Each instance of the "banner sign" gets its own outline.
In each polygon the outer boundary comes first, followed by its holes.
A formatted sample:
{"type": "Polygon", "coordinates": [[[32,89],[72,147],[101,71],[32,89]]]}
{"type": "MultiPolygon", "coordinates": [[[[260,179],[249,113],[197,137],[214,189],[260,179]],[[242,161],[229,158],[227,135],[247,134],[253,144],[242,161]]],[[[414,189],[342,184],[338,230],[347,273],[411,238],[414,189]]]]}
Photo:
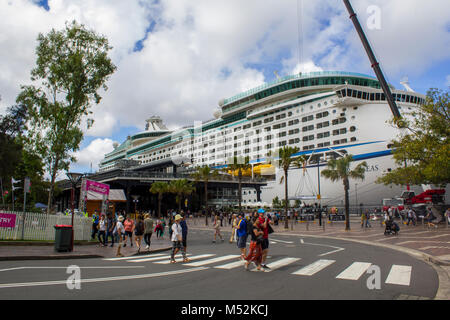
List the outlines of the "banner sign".
{"type": "Polygon", "coordinates": [[[0,212],[0,228],[15,228],[16,224],[16,216],[15,214],[11,214],[3,213],[0,212]]]}
{"type": "Polygon", "coordinates": [[[109,189],[110,189],[109,185],[100,183],[95,181],[90,180],[86,180],[86,191],[91,191],[104,195],[109,195],[109,189]]]}

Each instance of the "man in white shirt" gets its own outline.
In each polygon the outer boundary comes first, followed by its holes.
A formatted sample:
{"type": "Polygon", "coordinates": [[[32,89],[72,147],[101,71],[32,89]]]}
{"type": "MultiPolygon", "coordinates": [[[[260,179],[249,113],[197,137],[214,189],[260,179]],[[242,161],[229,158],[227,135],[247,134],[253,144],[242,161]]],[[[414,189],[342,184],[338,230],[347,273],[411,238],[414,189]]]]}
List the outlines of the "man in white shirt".
{"type": "Polygon", "coordinates": [[[190,260],[186,257],[186,253],[184,249],[183,250],[182,237],[182,228],[180,224],[181,219],[182,219],[181,215],[177,214],[175,217],[175,222],[172,226],[172,236],[171,238],[172,244],[171,263],[176,263],[175,259],[175,255],[181,250],[183,257],[183,262],[189,262],[190,260]]]}
{"type": "Polygon", "coordinates": [[[119,242],[116,255],[118,257],[122,257],[124,256],[120,253],[120,249],[122,245],[123,234],[125,231],[123,224],[124,218],[123,216],[119,216],[118,221],[116,225],[115,229],[118,235],[119,241],[119,242]]]}

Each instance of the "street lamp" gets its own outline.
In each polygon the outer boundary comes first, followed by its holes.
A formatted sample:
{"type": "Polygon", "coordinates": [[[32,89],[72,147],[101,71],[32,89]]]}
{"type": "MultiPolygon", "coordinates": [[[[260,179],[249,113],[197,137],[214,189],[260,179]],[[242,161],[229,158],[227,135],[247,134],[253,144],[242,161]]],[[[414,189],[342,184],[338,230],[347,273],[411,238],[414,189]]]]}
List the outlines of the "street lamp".
{"type": "Polygon", "coordinates": [[[77,185],[81,179],[83,175],[84,174],[72,172],[69,172],[66,174],[70,181],[72,186],[71,191],[71,207],[72,215],[71,222],[72,228],[71,247],[71,251],[73,251],[74,243],[74,206],[75,190],[77,185]]]}

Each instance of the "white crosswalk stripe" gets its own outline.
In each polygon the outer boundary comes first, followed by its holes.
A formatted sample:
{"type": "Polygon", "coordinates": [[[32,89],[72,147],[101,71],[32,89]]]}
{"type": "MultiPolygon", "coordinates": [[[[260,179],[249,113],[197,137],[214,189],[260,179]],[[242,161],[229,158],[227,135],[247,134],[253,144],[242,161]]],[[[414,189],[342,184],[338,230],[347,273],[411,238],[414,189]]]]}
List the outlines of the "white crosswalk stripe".
{"type": "Polygon", "coordinates": [[[393,265],[391,269],[385,282],[385,283],[390,284],[409,286],[411,277],[412,268],[411,266],[393,265]]]}
{"type": "Polygon", "coordinates": [[[291,274],[298,275],[311,276],[315,274],[329,266],[335,262],[335,260],[329,260],[321,259],[291,274]]]}
{"type": "MultiPolygon", "coordinates": [[[[169,258],[172,256],[168,255],[154,255],[153,257],[147,258],[139,258],[133,257],[136,258],[132,260],[128,260],[128,262],[138,263],[141,262],[146,262],[155,261],[171,259],[169,258]]],[[[177,254],[175,257],[175,258],[179,258],[183,256],[181,254],[177,254]]],[[[187,254],[187,256],[190,256],[192,254],[187,254]]]]}
{"type": "Polygon", "coordinates": [[[149,255],[143,255],[139,257],[139,256],[122,257],[112,258],[105,258],[101,260],[108,261],[119,261],[124,260],[139,259],[143,259],[151,257],[156,257],[163,256],[166,254],[153,254],[149,255]]]}
{"type": "Polygon", "coordinates": [[[214,263],[223,261],[228,260],[239,257],[239,255],[228,255],[220,257],[219,257],[202,261],[191,263],[187,263],[183,265],[190,266],[195,266],[193,267],[201,266],[214,263]]]}
{"type": "Polygon", "coordinates": [[[355,262],[347,268],[336,277],[337,279],[354,280],[358,280],[367,270],[371,265],[371,263],[361,262],[355,262]]]}
{"type": "MultiPolygon", "coordinates": [[[[270,272],[280,268],[288,265],[297,261],[301,259],[302,258],[284,258],[270,263],[268,266],[270,269],[265,270],[266,272],[270,272]]],[[[258,271],[257,269],[253,269],[250,271],[258,271]]]]}
{"type": "MultiPolygon", "coordinates": [[[[198,255],[189,257],[190,260],[197,260],[214,256],[216,254],[201,254],[203,255],[198,255]]],[[[171,263],[170,260],[164,260],[166,261],[162,261],[154,262],[157,264],[169,264],[171,263]]],[[[178,257],[182,259],[182,256],[180,256],[178,257]]],[[[175,259],[177,259],[177,256],[175,256],[175,259]]],[[[186,255],[189,256],[189,255],[190,254],[186,255]]],[[[182,261],[181,259],[180,261],[182,261]]],[[[170,259],[170,256],[169,257],[170,259]]]]}
{"type": "Polygon", "coordinates": [[[241,260],[238,261],[222,265],[216,266],[214,268],[229,270],[235,268],[239,267],[244,266],[245,261],[241,260]]]}

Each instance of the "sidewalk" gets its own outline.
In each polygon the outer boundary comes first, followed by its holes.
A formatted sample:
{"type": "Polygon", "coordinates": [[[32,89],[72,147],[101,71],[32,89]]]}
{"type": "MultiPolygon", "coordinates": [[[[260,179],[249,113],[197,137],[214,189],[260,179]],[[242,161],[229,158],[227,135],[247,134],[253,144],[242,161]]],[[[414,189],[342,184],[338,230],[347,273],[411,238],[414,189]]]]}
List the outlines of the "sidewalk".
{"type": "MultiPolygon", "coordinates": [[[[61,259],[99,258],[111,258],[116,256],[117,244],[112,247],[109,246],[105,247],[101,246],[96,242],[92,242],[80,244],[75,243],[73,252],[56,252],[54,249],[54,242],[49,242],[35,243],[37,242],[21,243],[19,242],[9,243],[3,240],[0,244],[0,261],[13,260],[38,260],[61,259]]],[[[146,250],[144,241],[142,241],[140,254],[146,254],[169,250],[171,249],[171,245],[168,239],[168,235],[165,235],[164,239],[157,239],[153,235],[149,252],[146,250]]],[[[121,253],[125,256],[130,256],[137,255],[137,247],[133,241],[133,247],[129,247],[131,242],[127,241],[127,246],[121,249],[121,253]]]]}
{"type": "MultiPolygon", "coordinates": [[[[278,226],[273,226],[275,232],[271,235],[275,238],[277,234],[294,234],[302,236],[324,237],[363,242],[373,245],[377,245],[394,248],[411,253],[419,254],[422,253],[422,258],[439,265],[450,266],[450,229],[444,224],[439,224],[437,228],[429,228],[420,222],[415,226],[402,225],[399,219],[395,221],[400,225],[400,230],[397,236],[392,235],[384,236],[384,225],[381,225],[380,221],[371,221],[372,228],[361,228],[360,217],[350,217],[350,231],[345,231],[345,222],[342,221],[329,223],[326,220],[325,226],[320,226],[317,219],[313,222],[306,222],[290,223],[288,231],[284,227],[284,222],[280,222],[278,226]]],[[[205,218],[198,218],[197,220],[189,219],[188,224],[190,228],[210,229],[212,232],[212,223],[205,227],[205,218]]],[[[231,226],[224,222],[224,226],[220,229],[223,231],[231,231],[231,226]]]]}

